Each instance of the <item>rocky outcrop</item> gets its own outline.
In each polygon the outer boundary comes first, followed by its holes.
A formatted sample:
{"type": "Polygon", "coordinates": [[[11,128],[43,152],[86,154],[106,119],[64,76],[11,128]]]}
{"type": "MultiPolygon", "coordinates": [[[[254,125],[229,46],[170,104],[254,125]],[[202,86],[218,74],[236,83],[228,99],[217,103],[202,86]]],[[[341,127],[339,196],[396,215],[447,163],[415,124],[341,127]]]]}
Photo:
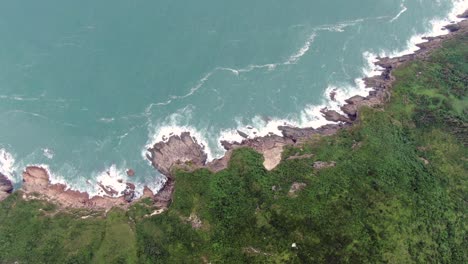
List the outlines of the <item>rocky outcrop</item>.
{"type": "Polygon", "coordinates": [[[246,133],[239,130],[237,130],[237,133],[242,137],[246,139],[249,137],[247,133],[246,135],[246,133]]]}
{"type": "Polygon", "coordinates": [[[239,143],[233,143],[225,141],[221,142],[224,148],[229,151],[241,147],[248,147],[252,148],[264,156],[264,161],[263,165],[268,171],[274,168],[281,162],[281,156],[284,146],[293,144],[294,142],[292,139],[275,135],[268,135],[268,136],[251,139],[246,139],[239,143]]]}
{"type": "Polygon", "coordinates": [[[154,199],[155,205],[161,208],[166,208],[170,205],[175,184],[175,179],[170,171],[176,166],[185,166],[185,168],[193,169],[200,168],[206,165],[207,157],[204,147],[196,141],[196,139],[191,136],[189,132],[183,132],[180,136],[174,135],[169,138],[166,142],[158,142],[153,147],[148,149],[147,157],[156,169],[167,177],[167,181],[161,190],[155,195],[154,199]]]}
{"type": "Polygon", "coordinates": [[[461,18],[466,19],[468,18],[468,10],[465,11],[465,12],[457,16],[457,17],[461,18]]]}
{"type": "Polygon", "coordinates": [[[278,128],[281,132],[284,137],[290,139],[295,143],[301,143],[305,141],[315,135],[330,135],[334,134],[339,130],[346,127],[349,127],[350,123],[341,123],[337,124],[328,124],[320,127],[316,129],[312,128],[300,128],[288,126],[279,126],[278,128]]]}
{"type": "Polygon", "coordinates": [[[279,126],[278,128],[281,132],[283,136],[284,137],[289,139],[293,141],[293,142],[297,142],[303,139],[309,138],[313,136],[313,135],[317,135],[319,133],[313,128],[300,128],[288,126],[279,126]]]}
{"type": "Polygon", "coordinates": [[[167,180],[165,184],[161,190],[155,195],[154,200],[155,205],[159,208],[165,209],[169,207],[169,206],[172,201],[172,196],[174,191],[175,185],[175,181],[174,177],[170,174],[167,175],[167,180]]]}
{"type": "Polygon", "coordinates": [[[129,203],[132,202],[135,197],[135,185],[131,183],[126,183],[126,189],[120,194],[123,195],[124,200],[129,203]]]}
{"type": "Polygon", "coordinates": [[[340,114],[336,111],[334,110],[329,110],[326,108],[325,108],[321,110],[321,112],[326,120],[333,122],[340,122],[351,123],[351,120],[348,118],[340,114]]]}
{"type": "Polygon", "coordinates": [[[11,194],[13,190],[13,186],[10,180],[4,175],[0,173],[0,201],[4,200],[5,199],[11,194]]]}
{"type": "Polygon", "coordinates": [[[207,156],[204,150],[204,146],[200,145],[190,134],[189,132],[183,132],[180,136],[174,135],[169,138],[167,142],[162,142],[156,143],[153,147],[148,149],[149,153],[147,157],[152,163],[155,168],[165,175],[170,175],[171,170],[174,165],[188,163],[195,167],[201,167],[206,164],[207,156]]]}
{"type": "Polygon", "coordinates": [[[450,32],[454,32],[459,30],[461,27],[457,24],[451,24],[444,27],[444,28],[450,31],[450,32]]]}

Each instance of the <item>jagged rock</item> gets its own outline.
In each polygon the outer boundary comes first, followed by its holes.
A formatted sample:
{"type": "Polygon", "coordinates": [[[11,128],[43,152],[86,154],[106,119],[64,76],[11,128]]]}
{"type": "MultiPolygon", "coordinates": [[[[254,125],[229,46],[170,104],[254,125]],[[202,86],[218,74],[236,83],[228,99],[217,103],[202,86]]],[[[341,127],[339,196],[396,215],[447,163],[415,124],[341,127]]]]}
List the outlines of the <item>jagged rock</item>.
{"type": "Polygon", "coordinates": [[[464,13],[457,16],[459,18],[468,18],[468,11],[467,9],[464,13]]]}
{"type": "Polygon", "coordinates": [[[204,146],[198,144],[194,138],[192,138],[189,132],[184,132],[179,136],[175,135],[171,136],[167,142],[160,142],[155,144],[152,148],[148,149],[149,153],[148,157],[156,169],[157,169],[163,174],[169,177],[171,169],[175,165],[189,162],[196,167],[201,167],[205,165],[207,159],[207,155],[204,150],[204,146]]]}
{"type": "Polygon", "coordinates": [[[164,208],[162,209],[168,208],[172,200],[172,196],[174,191],[175,183],[175,182],[172,177],[170,179],[169,176],[165,184],[161,190],[154,196],[154,200],[155,204],[158,208],[164,208]]]}
{"type": "Polygon", "coordinates": [[[329,110],[325,108],[321,110],[321,112],[326,120],[334,122],[344,122],[349,123],[351,122],[350,119],[349,119],[342,115],[337,112],[338,111],[333,110],[329,110]]]}
{"type": "Polygon", "coordinates": [[[124,199],[129,203],[134,199],[135,195],[135,185],[131,183],[126,183],[127,187],[126,188],[123,192],[124,199]]]}
{"type": "Polygon", "coordinates": [[[457,24],[451,24],[444,27],[444,28],[450,31],[450,32],[454,32],[460,30],[461,27],[457,24]]]}
{"type": "Polygon", "coordinates": [[[0,201],[4,200],[5,199],[11,194],[13,190],[13,186],[10,180],[4,175],[0,173],[0,201]]]}
{"type": "Polygon", "coordinates": [[[300,139],[304,139],[309,138],[313,135],[314,135],[318,134],[316,130],[313,128],[299,128],[287,126],[279,126],[278,128],[282,133],[282,135],[286,138],[288,138],[295,142],[299,141],[300,139]]]}
{"type": "Polygon", "coordinates": [[[110,197],[117,195],[118,195],[118,191],[117,191],[113,188],[111,186],[107,186],[103,184],[100,182],[96,184],[101,188],[101,189],[104,193],[110,197]]]}
{"type": "Polygon", "coordinates": [[[334,167],[336,166],[336,162],[333,161],[331,162],[316,161],[313,165],[314,169],[318,170],[334,167]]]}
{"type": "Polygon", "coordinates": [[[127,175],[131,177],[135,175],[135,171],[132,169],[128,169],[126,172],[127,175]]]}
{"type": "Polygon", "coordinates": [[[351,104],[356,104],[354,105],[358,104],[364,100],[365,100],[365,97],[364,97],[357,95],[355,96],[354,96],[345,100],[346,103],[351,104]]]}
{"type": "Polygon", "coordinates": [[[249,137],[247,134],[239,130],[237,130],[237,133],[242,137],[246,139],[249,137]]]}
{"type": "Polygon", "coordinates": [[[333,89],[329,94],[329,96],[332,101],[336,101],[337,90],[335,89],[333,89]]]}
{"type": "Polygon", "coordinates": [[[378,105],[382,104],[383,99],[384,95],[381,92],[377,91],[373,91],[375,92],[369,95],[371,96],[366,97],[358,96],[354,96],[346,100],[347,104],[343,105],[341,108],[342,111],[348,115],[351,120],[355,120],[357,117],[359,108],[363,106],[374,107],[378,105]]]}
{"type": "Polygon", "coordinates": [[[36,190],[38,190],[42,188],[46,188],[49,184],[49,176],[46,170],[42,168],[33,166],[31,167],[27,167],[26,169],[23,173],[23,184],[22,189],[26,191],[27,191],[31,190],[32,192],[36,190]]]}

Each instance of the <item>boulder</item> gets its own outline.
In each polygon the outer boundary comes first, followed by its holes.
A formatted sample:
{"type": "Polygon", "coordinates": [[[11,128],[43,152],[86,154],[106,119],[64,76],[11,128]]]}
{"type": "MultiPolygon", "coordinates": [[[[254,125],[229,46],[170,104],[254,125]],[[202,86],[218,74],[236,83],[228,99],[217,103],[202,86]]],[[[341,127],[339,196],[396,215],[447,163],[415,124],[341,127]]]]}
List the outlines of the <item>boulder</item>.
{"type": "Polygon", "coordinates": [[[454,32],[460,30],[461,26],[460,28],[460,25],[456,24],[450,24],[444,27],[444,28],[450,31],[450,32],[454,32]]]}
{"type": "Polygon", "coordinates": [[[242,137],[246,139],[249,137],[247,134],[239,130],[237,130],[237,133],[242,137]]]}
{"type": "Polygon", "coordinates": [[[326,120],[334,122],[343,122],[347,123],[351,122],[351,120],[340,114],[337,111],[333,110],[329,110],[325,108],[321,110],[321,112],[326,120]]]}
{"type": "Polygon", "coordinates": [[[126,172],[127,175],[131,177],[135,175],[135,171],[132,169],[128,169],[126,172]]]}

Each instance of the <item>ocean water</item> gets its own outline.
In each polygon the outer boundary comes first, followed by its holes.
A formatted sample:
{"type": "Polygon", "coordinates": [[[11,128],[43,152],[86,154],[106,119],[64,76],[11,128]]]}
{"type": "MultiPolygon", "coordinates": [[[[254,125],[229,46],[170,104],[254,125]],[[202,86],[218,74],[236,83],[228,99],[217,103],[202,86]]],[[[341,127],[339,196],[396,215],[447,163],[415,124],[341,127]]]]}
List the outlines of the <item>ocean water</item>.
{"type": "Polygon", "coordinates": [[[130,180],[137,183],[140,192],[144,184],[157,191],[165,178],[154,170],[144,157],[146,147],[173,134],[189,130],[205,147],[211,159],[224,154],[219,139],[241,140],[235,132],[238,128],[253,137],[277,131],[277,125],[285,123],[298,126],[319,126],[325,122],[318,111],[326,105],[337,110],[341,101],[351,95],[368,93],[360,78],[379,73],[372,63],[379,56],[394,56],[414,51],[422,36],[443,34],[442,25],[455,20],[455,15],[468,8],[468,1],[434,0],[308,0],[286,1],[272,0],[202,1],[146,0],[81,1],[63,0],[25,1],[1,0],[0,8],[0,171],[10,177],[19,187],[23,168],[33,163],[49,169],[54,182],[67,183],[71,188],[101,195],[95,183],[100,181],[119,190],[125,187],[118,179],[126,179],[125,170],[132,167],[137,175],[130,180]],[[339,102],[331,102],[326,96],[335,88],[339,102]]]}

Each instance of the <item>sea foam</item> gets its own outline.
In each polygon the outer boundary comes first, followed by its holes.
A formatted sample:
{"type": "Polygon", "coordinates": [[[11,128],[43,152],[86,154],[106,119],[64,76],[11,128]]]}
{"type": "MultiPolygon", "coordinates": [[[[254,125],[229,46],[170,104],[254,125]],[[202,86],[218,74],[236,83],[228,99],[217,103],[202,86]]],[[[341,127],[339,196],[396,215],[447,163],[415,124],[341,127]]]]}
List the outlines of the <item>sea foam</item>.
{"type": "Polygon", "coordinates": [[[4,148],[0,148],[0,173],[1,173],[14,183],[19,182],[15,174],[15,172],[17,169],[14,156],[4,148]]]}

